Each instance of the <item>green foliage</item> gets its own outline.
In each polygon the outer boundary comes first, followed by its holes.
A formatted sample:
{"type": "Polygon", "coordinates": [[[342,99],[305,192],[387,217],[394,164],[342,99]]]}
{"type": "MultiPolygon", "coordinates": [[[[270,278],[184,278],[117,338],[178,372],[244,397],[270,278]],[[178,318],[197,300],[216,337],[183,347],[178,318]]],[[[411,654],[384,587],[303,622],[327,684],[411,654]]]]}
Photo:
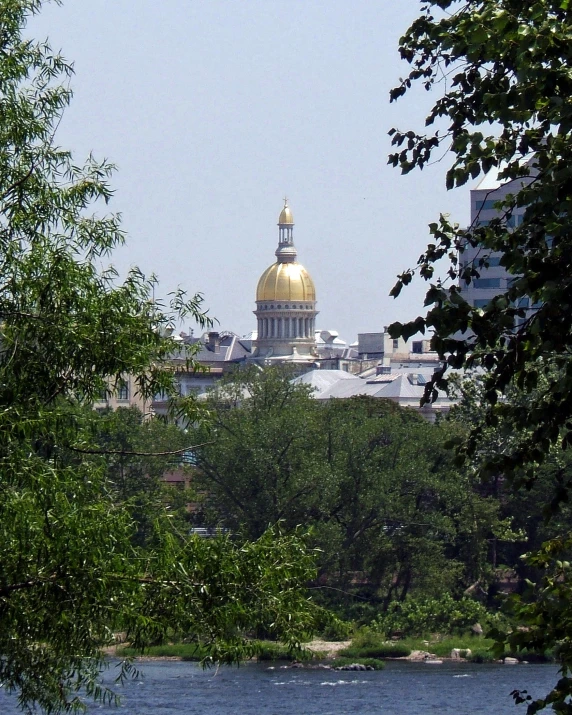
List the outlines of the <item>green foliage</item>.
{"type": "Polygon", "coordinates": [[[157,646],[152,646],[142,649],[137,649],[130,647],[117,648],[117,655],[122,658],[131,658],[141,656],[161,658],[173,657],[180,658],[185,661],[201,661],[207,658],[209,654],[207,649],[203,649],[198,643],[177,643],[157,646]]]}
{"type": "MultiPolygon", "coordinates": [[[[212,662],[211,649],[196,642],[187,643],[183,642],[144,647],[139,649],[127,646],[117,650],[117,656],[128,658],[140,656],[162,658],[169,657],[180,658],[185,661],[212,662]]],[[[306,661],[314,658],[317,654],[303,648],[292,648],[276,642],[245,639],[243,645],[241,657],[245,659],[255,658],[260,661],[284,660],[289,661],[306,661]]]]}
{"type": "MultiPolygon", "coordinates": [[[[191,661],[207,663],[213,661],[210,648],[195,642],[189,643],[176,643],[144,647],[139,649],[130,646],[117,649],[117,656],[131,658],[140,656],[162,658],[172,657],[179,658],[185,661],[191,661]]],[[[280,643],[245,639],[241,654],[241,659],[249,659],[254,657],[260,661],[272,661],[276,660],[295,661],[306,661],[316,657],[314,653],[303,648],[291,648],[280,643]]]]}
{"type": "MultiPolygon", "coordinates": [[[[571,454],[554,446],[548,452],[542,464],[535,471],[535,480],[524,484],[525,488],[515,489],[519,485],[514,479],[511,483],[501,474],[495,474],[476,487],[481,494],[495,499],[500,507],[500,522],[491,535],[493,567],[500,563],[512,564],[519,582],[518,591],[524,590],[527,579],[535,579],[538,575],[528,560],[519,558],[524,548],[531,551],[541,548],[543,542],[556,537],[568,530],[572,515],[570,504],[566,500],[566,486],[572,473],[571,454]]],[[[477,426],[480,430],[479,453],[474,469],[478,469],[480,463],[492,454],[501,454],[512,449],[512,445],[525,438],[532,439],[531,429],[515,430],[512,424],[501,421],[493,427],[486,423],[486,414],[482,407],[485,389],[483,377],[472,375],[461,381],[456,391],[460,402],[451,412],[449,419],[463,426],[466,433],[477,426]]],[[[512,388],[507,390],[504,401],[514,409],[530,410],[530,395],[512,388]]]]}
{"type": "MultiPolygon", "coordinates": [[[[392,130],[393,144],[402,148],[389,161],[406,172],[416,167],[422,168],[446,147],[453,155],[447,178],[447,188],[461,185],[496,166],[501,181],[511,182],[515,190],[498,203],[500,218],[483,227],[476,223],[462,230],[443,216],[430,226],[433,241],[418,262],[417,270],[424,279],[432,282],[424,302],[430,311],[407,326],[396,324],[389,329],[394,336],[433,329],[432,344],[446,363],[428,390],[447,386],[446,369],[479,366],[485,369],[486,425],[511,424],[519,437],[503,452],[488,454],[482,469],[488,474],[502,473],[507,477],[535,479],[537,465],[541,464],[553,445],[568,446],[568,419],[572,414],[572,373],[568,368],[572,334],[568,258],[571,248],[568,187],[572,153],[572,115],[568,100],[571,87],[567,69],[570,61],[569,37],[572,15],[567,3],[554,0],[519,3],[508,0],[480,0],[468,4],[451,0],[429,0],[400,43],[401,56],[412,66],[409,74],[391,94],[392,101],[403,95],[418,80],[428,89],[436,89],[445,71],[449,81],[426,118],[427,134],[392,130]],[[442,258],[450,258],[449,279],[470,284],[493,252],[501,255],[500,263],[514,277],[505,294],[497,296],[485,309],[473,308],[461,298],[458,287],[433,280],[435,263],[442,258]],[[512,385],[528,394],[529,404],[526,412],[498,398],[512,385]],[[525,207],[524,221],[512,230],[506,222],[520,208],[525,207]],[[481,248],[475,263],[463,261],[463,252],[470,247],[481,248]],[[535,307],[526,313],[520,306],[525,298],[535,307]]],[[[463,450],[470,455],[478,454],[480,429],[477,424],[463,450]]],[[[412,278],[413,270],[401,275],[395,294],[412,278]]]]}
{"type": "Polygon", "coordinates": [[[180,462],[180,451],[190,444],[189,435],[177,426],[160,419],[147,419],[137,407],[96,412],[90,409],[85,416],[91,428],[94,449],[101,452],[101,462],[116,503],[120,503],[128,509],[136,526],[133,542],[144,547],[153,533],[153,522],[167,506],[173,525],[183,531],[189,528],[188,504],[197,499],[195,491],[189,488],[181,490],[166,486],[162,478],[165,473],[176,469],[191,476],[191,469],[180,462]]]}
{"type": "Polygon", "coordinates": [[[252,641],[253,653],[259,661],[273,661],[277,660],[298,661],[307,661],[312,659],[316,656],[313,652],[302,648],[289,648],[283,644],[267,641],[252,641]]]}
{"type": "Polygon", "coordinates": [[[441,637],[435,641],[431,640],[428,646],[421,643],[415,647],[421,650],[427,650],[440,657],[450,657],[452,650],[456,648],[460,649],[462,658],[467,657],[467,651],[470,650],[471,652],[484,651],[491,648],[494,640],[471,634],[460,634],[456,636],[449,636],[441,637]]]}
{"type": "Polygon", "coordinates": [[[353,637],[351,646],[357,648],[375,647],[387,644],[384,636],[372,628],[367,626],[359,629],[353,637]]]}
{"type": "Polygon", "coordinates": [[[496,525],[498,505],[475,494],[470,478],[452,467],[451,456],[440,446],[455,428],[432,425],[410,410],[404,410],[387,401],[364,398],[323,403],[311,399],[306,386],[291,382],[291,374],[274,367],[261,372],[255,369],[238,372],[213,392],[207,404],[214,420],[214,430],[200,429],[195,441],[206,444],[196,450],[201,484],[208,496],[200,518],[254,538],[269,525],[280,521],[288,529],[302,523],[312,528],[313,544],[320,550],[319,579],[314,592],[323,605],[337,607],[345,619],[367,620],[393,599],[402,599],[415,590],[435,594],[468,586],[484,574],[486,555],[486,537],[496,525]]]}
{"type": "Polygon", "coordinates": [[[495,656],[491,649],[476,649],[466,658],[470,662],[480,664],[491,663],[495,661],[495,656]]]}
{"type": "Polygon", "coordinates": [[[529,712],[534,713],[551,704],[557,712],[571,713],[572,680],[570,676],[572,659],[572,602],[570,598],[571,577],[569,560],[572,553],[572,535],[548,540],[540,549],[523,557],[540,574],[536,583],[529,582],[527,591],[522,594],[512,594],[507,601],[506,608],[516,622],[525,626],[517,629],[498,629],[492,634],[496,637],[495,651],[498,657],[509,651],[516,657],[528,660],[531,653],[539,657],[554,657],[560,661],[562,676],[556,686],[546,697],[529,705],[529,712]]]}
{"type": "Polygon", "coordinates": [[[387,634],[398,632],[406,636],[415,635],[419,636],[428,633],[452,633],[465,631],[477,622],[486,623],[490,617],[485,608],[480,603],[468,598],[455,600],[448,594],[443,594],[439,599],[427,598],[410,599],[403,602],[393,602],[384,614],[377,619],[374,625],[379,631],[387,634]]]}
{"type": "Polygon", "coordinates": [[[317,627],[319,637],[327,641],[343,641],[348,639],[353,631],[353,624],[346,622],[334,617],[323,627],[317,627]]]}
{"type": "Polygon", "coordinates": [[[367,646],[357,647],[353,645],[340,651],[340,655],[350,659],[363,658],[375,658],[379,659],[390,658],[400,658],[410,656],[411,649],[399,643],[393,644],[382,644],[375,646],[367,646]]]}
{"type": "Polygon", "coordinates": [[[406,657],[411,654],[411,649],[408,644],[393,642],[387,642],[383,635],[370,628],[364,627],[357,632],[352,641],[350,646],[340,651],[340,655],[351,658],[364,657],[382,658],[399,657],[406,657]]]}
{"type": "MultiPolygon", "coordinates": [[[[267,533],[251,544],[225,538],[202,541],[179,529],[167,510],[141,503],[140,495],[150,461],[126,471],[113,447],[124,445],[121,423],[124,415],[108,418],[108,429],[94,430],[94,417],[88,409],[106,387],[130,374],[142,399],[161,393],[172,399],[172,412],[191,422],[201,422],[203,413],[190,398],[179,399],[172,372],[164,368],[164,358],[177,348],[164,329],[185,317],[207,327],[211,320],[202,312],[200,294],[190,298],[177,291],[167,306],[153,300],[154,282],[134,268],[122,283],[113,269],[100,270],[112,249],[124,241],[118,216],[104,213],[112,192],[108,182],[113,166],[91,158],[81,167],[53,138],[70,95],[71,66],[47,46],[21,37],[27,20],[41,9],[41,0],[0,0],[1,48],[0,65],[0,405],[0,685],[18,694],[21,707],[29,713],[36,706],[52,714],[85,708],[79,694],[107,702],[115,697],[100,684],[99,672],[105,662],[100,648],[113,643],[113,632],[124,631],[135,648],[164,640],[177,628],[201,640],[214,660],[235,660],[244,649],[244,631],[261,626],[295,646],[304,632],[312,631],[313,608],[299,588],[315,574],[302,537],[267,533]]],[[[145,437],[154,440],[160,432],[154,423],[145,437]]],[[[130,664],[124,663],[119,678],[130,674],[130,664]]]]}
{"type": "MultiPolygon", "coordinates": [[[[519,488],[529,488],[543,475],[539,467],[554,457],[554,448],[567,450],[572,442],[572,336],[570,270],[572,247],[570,188],[572,160],[571,49],[572,10],[568,0],[476,0],[468,3],[455,0],[426,0],[418,17],[400,41],[401,56],[412,66],[409,73],[391,93],[392,101],[402,96],[418,81],[428,89],[443,87],[425,121],[427,133],[391,130],[396,151],[389,160],[405,172],[426,166],[446,149],[453,153],[447,176],[447,188],[459,186],[495,166],[499,179],[514,188],[497,206],[499,217],[486,226],[472,225],[462,230],[443,216],[430,226],[432,241],[414,269],[401,274],[392,294],[397,295],[417,271],[430,284],[426,297],[427,314],[406,325],[395,324],[389,329],[394,337],[433,330],[432,344],[445,363],[426,392],[428,399],[435,387],[447,388],[447,369],[479,366],[484,370],[483,419],[471,428],[468,440],[459,440],[459,459],[473,458],[484,478],[504,478],[519,488]],[[513,277],[505,294],[494,297],[484,309],[471,307],[461,296],[456,282],[472,283],[493,252],[500,256],[500,263],[513,277]],[[488,428],[498,429],[504,448],[494,451],[480,450],[488,428]],[[449,257],[451,286],[435,278],[435,263],[449,257]],[[523,222],[513,229],[508,226],[517,209],[524,209],[523,222]],[[462,260],[466,248],[480,248],[474,262],[462,260]],[[526,400],[511,399],[512,389],[522,392],[526,400]],[[528,312],[519,306],[524,299],[531,302],[528,312]]],[[[537,580],[536,601],[513,599],[514,609],[532,631],[498,634],[500,651],[508,642],[543,650],[571,639],[569,590],[551,575],[568,556],[555,557],[559,549],[567,550],[566,522],[560,535],[526,562],[534,569],[548,571],[537,580]]],[[[515,691],[516,702],[527,702],[530,715],[551,704],[559,713],[572,713],[571,650],[562,650],[563,677],[547,698],[535,702],[515,691]]],[[[557,469],[550,491],[544,483],[544,515],[550,519],[569,500],[570,480],[568,469],[557,469]]]]}

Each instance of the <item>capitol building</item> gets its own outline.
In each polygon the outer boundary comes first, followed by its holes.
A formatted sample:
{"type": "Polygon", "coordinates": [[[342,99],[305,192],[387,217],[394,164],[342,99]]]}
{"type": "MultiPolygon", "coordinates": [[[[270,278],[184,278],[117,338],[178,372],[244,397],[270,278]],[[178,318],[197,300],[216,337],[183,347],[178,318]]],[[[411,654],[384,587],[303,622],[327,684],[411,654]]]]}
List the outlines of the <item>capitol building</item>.
{"type": "Polygon", "coordinates": [[[256,307],[257,329],[250,360],[268,365],[276,362],[309,365],[313,364],[318,356],[315,337],[316,295],[314,283],[309,273],[297,260],[297,252],[293,239],[294,219],[286,198],[278,220],[278,245],[275,253],[276,261],[263,272],[258,282],[256,293],[256,307]]]}
{"type": "MultiPolygon", "coordinates": [[[[278,219],[278,243],[275,253],[276,260],[263,272],[258,281],[255,298],[257,329],[242,337],[230,331],[210,331],[199,337],[182,332],[176,335],[174,325],[165,329],[165,337],[172,340],[173,351],[167,360],[175,375],[181,396],[193,396],[203,399],[221,378],[244,365],[253,363],[262,367],[283,363],[292,365],[299,381],[311,387],[311,394],[316,400],[343,399],[363,395],[391,400],[402,406],[418,409],[426,384],[440,364],[437,354],[431,351],[430,340],[414,341],[410,347],[402,338],[391,338],[387,328],[371,333],[358,333],[358,340],[351,344],[341,339],[336,330],[316,330],[317,305],[315,285],[308,271],[297,260],[297,252],[293,239],[294,221],[289,203],[286,199],[278,219]]],[[[136,405],[145,413],[168,415],[170,406],[164,395],[158,393],[149,405],[142,401],[132,376],[126,375],[95,402],[95,409],[115,408],[136,405]]],[[[431,420],[439,413],[448,411],[452,402],[444,395],[420,410],[431,420]]]]}

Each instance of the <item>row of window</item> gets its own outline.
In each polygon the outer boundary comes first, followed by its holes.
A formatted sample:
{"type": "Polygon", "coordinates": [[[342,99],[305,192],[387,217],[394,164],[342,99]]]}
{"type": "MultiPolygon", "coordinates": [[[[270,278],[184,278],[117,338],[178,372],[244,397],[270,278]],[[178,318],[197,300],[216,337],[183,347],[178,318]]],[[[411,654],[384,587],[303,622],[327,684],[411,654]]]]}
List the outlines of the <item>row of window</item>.
{"type": "Polygon", "coordinates": [[[501,256],[492,256],[490,255],[486,257],[483,255],[478,255],[471,261],[473,262],[465,261],[461,261],[460,266],[461,269],[465,269],[471,262],[478,270],[481,266],[480,260],[486,260],[486,267],[483,263],[483,267],[490,268],[501,266],[500,265],[501,256]]]}
{"type": "Polygon", "coordinates": [[[479,288],[483,289],[490,288],[501,288],[501,278],[479,278],[473,280],[472,284],[474,288],[479,288]]]}
{"type": "MultiPolygon", "coordinates": [[[[508,228],[513,228],[522,224],[524,216],[521,213],[516,215],[512,215],[506,219],[505,223],[508,228]]],[[[480,220],[476,223],[478,227],[485,227],[490,225],[492,219],[490,220],[480,220]]]]}
{"type": "Polygon", "coordinates": [[[296,306],[295,304],[290,305],[286,304],[283,307],[280,303],[277,306],[273,305],[267,306],[269,305],[261,305],[260,308],[262,310],[266,310],[283,309],[281,308],[288,309],[299,309],[301,310],[306,309],[308,310],[312,308],[309,304],[305,306],[301,305],[296,306]]]}
{"type": "Polygon", "coordinates": [[[475,206],[476,211],[487,210],[491,210],[496,208],[495,205],[500,199],[494,199],[492,200],[480,200],[476,201],[475,206]]]}
{"type": "MultiPolygon", "coordinates": [[[[117,384],[114,393],[117,400],[124,401],[129,400],[129,384],[124,380],[120,380],[117,384]]],[[[107,401],[113,395],[109,389],[102,389],[99,399],[102,401],[107,401]]]]}
{"type": "MultiPolygon", "coordinates": [[[[538,305],[531,305],[529,299],[526,297],[522,297],[518,300],[517,307],[521,309],[525,309],[538,307],[538,305]]],[[[475,308],[482,308],[486,307],[489,303],[491,299],[484,298],[486,299],[475,299],[473,302],[475,308]]]]}

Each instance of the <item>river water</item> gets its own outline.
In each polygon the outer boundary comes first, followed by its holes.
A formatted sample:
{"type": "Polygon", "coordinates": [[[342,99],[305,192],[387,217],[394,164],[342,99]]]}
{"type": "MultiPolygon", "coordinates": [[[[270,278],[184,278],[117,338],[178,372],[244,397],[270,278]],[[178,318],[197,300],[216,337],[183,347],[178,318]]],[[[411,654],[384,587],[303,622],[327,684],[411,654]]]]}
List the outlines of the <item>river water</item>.
{"type": "MultiPolygon", "coordinates": [[[[195,664],[175,661],[148,661],[139,665],[141,676],[116,689],[121,693],[122,702],[119,708],[90,704],[88,708],[90,715],[284,715],[418,715],[428,713],[443,715],[525,715],[525,706],[514,706],[510,693],[514,689],[527,689],[534,698],[544,695],[556,683],[557,667],[553,665],[483,665],[446,662],[441,665],[398,661],[389,662],[385,670],[374,672],[348,672],[282,668],[278,664],[272,669],[266,664],[249,663],[240,667],[203,670],[195,664]]],[[[0,691],[0,715],[18,715],[15,698],[0,691]]],[[[104,678],[106,682],[112,682],[114,663],[104,678]]]]}

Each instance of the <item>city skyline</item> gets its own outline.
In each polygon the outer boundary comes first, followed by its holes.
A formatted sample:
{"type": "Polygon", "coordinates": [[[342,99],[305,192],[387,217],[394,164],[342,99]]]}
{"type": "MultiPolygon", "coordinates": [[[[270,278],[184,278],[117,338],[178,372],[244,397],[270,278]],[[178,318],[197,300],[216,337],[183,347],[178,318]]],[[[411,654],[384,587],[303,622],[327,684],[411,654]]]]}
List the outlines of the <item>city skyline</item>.
{"type": "Polygon", "coordinates": [[[159,276],[158,296],[182,287],[190,293],[201,291],[210,314],[218,319],[220,328],[244,334],[256,328],[255,294],[258,277],[273,259],[278,229],[275,223],[286,194],[294,211],[299,259],[315,280],[319,314],[317,328],[336,330],[349,342],[360,332],[376,332],[394,320],[406,320],[423,311],[424,282],[418,281],[396,301],[388,295],[398,273],[413,265],[430,239],[427,225],[444,212],[463,225],[469,216],[469,187],[451,192],[445,190],[446,161],[404,177],[386,164],[391,148],[387,133],[392,126],[422,129],[425,111],[436,97],[419,91],[391,106],[387,94],[409,67],[398,59],[398,40],[420,9],[417,0],[405,0],[396,7],[383,7],[378,2],[362,0],[349,6],[341,0],[305,3],[271,0],[229,5],[221,0],[190,4],[182,0],[164,0],[159,14],[151,0],[139,0],[136,14],[128,1],[50,4],[29,25],[29,35],[49,41],[76,65],[71,83],[75,95],[58,131],[56,142],[72,151],[78,164],[92,151],[97,158],[107,157],[118,166],[110,210],[122,212],[128,241],[111,259],[123,275],[131,264],[159,276]]]}

